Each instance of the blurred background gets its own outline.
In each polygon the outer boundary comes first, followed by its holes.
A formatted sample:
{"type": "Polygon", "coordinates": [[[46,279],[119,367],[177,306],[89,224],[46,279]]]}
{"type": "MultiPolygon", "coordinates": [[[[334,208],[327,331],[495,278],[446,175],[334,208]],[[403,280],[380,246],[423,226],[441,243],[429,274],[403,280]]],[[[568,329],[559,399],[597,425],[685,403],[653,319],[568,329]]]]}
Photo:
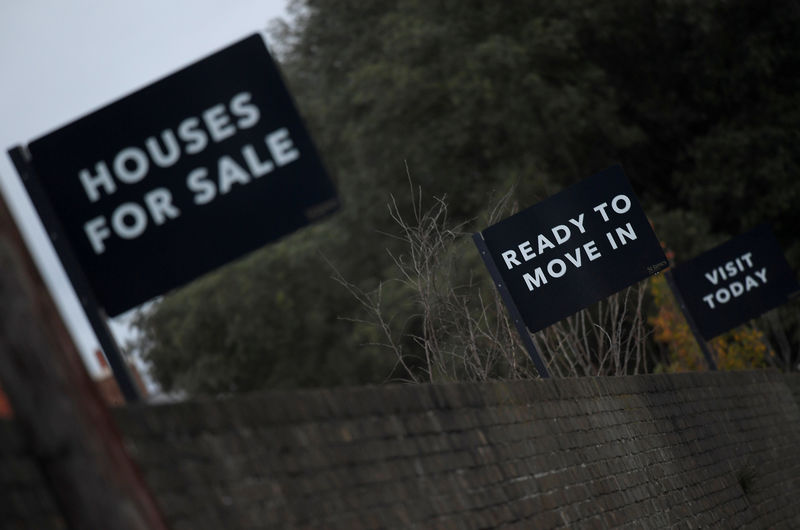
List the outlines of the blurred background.
{"type": "MultiPolygon", "coordinates": [[[[185,395],[243,392],[264,388],[331,386],[404,381],[439,381],[526,377],[533,373],[515,338],[502,329],[506,318],[469,235],[614,163],[621,163],[675,265],[761,223],[770,223],[795,272],[800,266],[800,177],[800,32],[800,3],[740,0],[630,2],[585,0],[498,2],[393,0],[324,2],[295,0],[267,14],[262,2],[245,2],[251,30],[262,28],[343,200],[339,214],[213,273],[125,317],[119,335],[161,391],[185,395]]],[[[661,277],[657,277],[535,337],[561,375],[596,375],[703,369],[701,356],[661,277]],[[579,317],[609,333],[579,332],[579,317]],[[586,347],[569,346],[570,337],[582,340],[586,347]]],[[[721,369],[773,368],[795,372],[800,360],[800,305],[796,300],[713,341],[721,369]]],[[[195,47],[161,74],[249,33],[243,29],[207,49],[195,47]]],[[[130,90],[126,89],[62,115],[51,113],[51,128],[130,90]]],[[[153,40],[147,53],[166,54],[179,42],[153,40]]],[[[131,90],[158,76],[149,72],[126,84],[131,90]]],[[[16,143],[44,133],[17,128],[16,143]]]]}

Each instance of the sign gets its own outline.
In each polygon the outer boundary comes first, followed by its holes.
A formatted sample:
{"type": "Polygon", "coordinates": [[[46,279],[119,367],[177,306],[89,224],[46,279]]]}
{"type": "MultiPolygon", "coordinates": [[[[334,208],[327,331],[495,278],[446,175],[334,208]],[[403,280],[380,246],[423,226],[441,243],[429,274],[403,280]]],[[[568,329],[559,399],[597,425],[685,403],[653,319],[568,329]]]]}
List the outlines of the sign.
{"type": "Polygon", "coordinates": [[[662,249],[621,167],[617,164],[509,218],[486,229],[482,233],[490,253],[528,329],[535,332],[572,314],[583,308],[667,267],[667,262],[662,249]]]}
{"type": "Polygon", "coordinates": [[[703,338],[708,340],[786,302],[789,296],[800,290],[795,276],[786,260],[778,243],[768,226],[764,225],[726,242],[673,269],[673,278],[703,338]]]}
{"type": "Polygon", "coordinates": [[[43,193],[47,205],[36,204],[41,216],[43,208],[51,209],[101,306],[111,317],[195,278],[334,211],[339,206],[336,193],[260,35],[255,34],[107,106],[32,142],[29,146],[34,183],[43,193]]]}

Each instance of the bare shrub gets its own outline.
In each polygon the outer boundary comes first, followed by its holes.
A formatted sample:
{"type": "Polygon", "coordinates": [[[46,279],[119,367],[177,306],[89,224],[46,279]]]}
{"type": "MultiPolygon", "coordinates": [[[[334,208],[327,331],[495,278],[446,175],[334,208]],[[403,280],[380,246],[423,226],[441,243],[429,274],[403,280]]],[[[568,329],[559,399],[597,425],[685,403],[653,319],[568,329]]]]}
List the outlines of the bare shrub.
{"type": "MultiPolygon", "coordinates": [[[[390,253],[397,276],[368,292],[345,278],[334,268],[333,278],[350,292],[364,309],[366,317],[358,321],[374,326],[383,339],[375,344],[393,353],[396,360],[395,377],[400,380],[414,382],[533,378],[538,376],[499,296],[481,262],[465,223],[452,223],[448,217],[447,197],[434,198],[431,207],[423,208],[423,191],[409,180],[412,206],[410,215],[404,215],[393,195],[388,205],[389,214],[399,228],[399,234],[387,234],[403,241],[406,251],[400,255],[390,253]],[[416,326],[396,322],[396,316],[387,314],[383,299],[386,290],[391,282],[398,282],[415,307],[416,326]],[[408,338],[414,348],[408,348],[408,338]]],[[[641,373],[647,370],[643,308],[646,286],[640,283],[533,335],[533,339],[550,372],[560,377],[641,373]]],[[[491,225],[507,214],[512,193],[508,191],[488,213],[487,223],[491,225]]]]}
{"type": "Polygon", "coordinates": [[[555,375],[562,377],[576,376],[622,375],[649,372],[646,351],[646,339],[650,332],[645,326],[644,303],[647,292],[647,280],[600,301],[593,307],[585,309],[533,335],[533,341],[539,351],[543,352],[548,369],[555,375]]]}

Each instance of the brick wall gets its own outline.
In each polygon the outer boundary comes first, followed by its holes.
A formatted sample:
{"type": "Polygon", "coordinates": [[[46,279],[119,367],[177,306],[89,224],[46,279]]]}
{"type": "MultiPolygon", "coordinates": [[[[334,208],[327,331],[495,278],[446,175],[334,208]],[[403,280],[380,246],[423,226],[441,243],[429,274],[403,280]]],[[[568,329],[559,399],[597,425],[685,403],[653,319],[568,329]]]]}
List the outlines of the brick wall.
{"type": "MultiPolygon", "coordinates": [[[[639,527],[800,527],[800,412],[796,399],[800,393],[800,377],[763,372],[743,372],[470,384],[375,387],[296,392],[269,392],[251,396],[150,407],[130,407],[114,411],[133,457],[138,461],[173,530],[324,526],[328,528],[410,527],[452,528],[625,526],[639,527]]],[[[9,474],[4,472],[0,484],[7,487],[9,474]]],[[[0,435],[0,451],[8,451],[0,435]]]]}

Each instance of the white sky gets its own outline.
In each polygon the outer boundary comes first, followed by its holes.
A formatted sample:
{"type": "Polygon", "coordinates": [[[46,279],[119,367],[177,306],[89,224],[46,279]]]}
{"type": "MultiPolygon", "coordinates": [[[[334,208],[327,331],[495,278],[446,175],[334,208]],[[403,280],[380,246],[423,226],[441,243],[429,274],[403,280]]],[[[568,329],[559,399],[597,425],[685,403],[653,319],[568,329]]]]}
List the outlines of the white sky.
{"type": "MultiPolygon", "coordinates": [[[[176,70],[251,33],[264,30],[271,19],[288,17],[285,0],[0,0],[0,188],[15,217],[92,373],[100,372],[93,353],[97,342],[33,208],[6,152],[12,145],[23,144],[176,70]]],[[[123,316],[111,323],[120,341],[129,333],[123,316]]]]}

